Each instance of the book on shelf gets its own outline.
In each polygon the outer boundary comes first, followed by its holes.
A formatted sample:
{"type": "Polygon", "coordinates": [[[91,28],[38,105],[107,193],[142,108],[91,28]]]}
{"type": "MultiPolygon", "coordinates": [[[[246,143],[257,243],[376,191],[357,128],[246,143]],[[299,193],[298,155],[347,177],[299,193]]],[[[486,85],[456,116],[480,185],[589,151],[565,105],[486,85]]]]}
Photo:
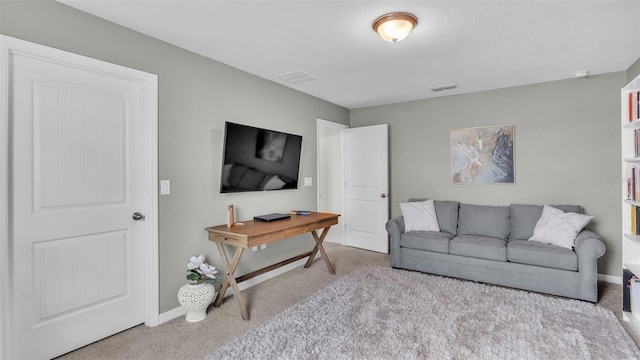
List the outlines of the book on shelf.
{"type": "Polygon", "coordinates": [[[630,301],[630,292],[631,284],[630,282],[634,275],[631,271],[627,269],[623,269],[623,311],[627,312],[631,312],[630,301]]]}
{"type": "Polygon", "coordinates": [[[640,320],[640,279],[634,276],[629,280],[630,290],[629,288],[630,296],[630,309],[633,316],[638,320],[640,320]]]}
{"type": "Polygon", "coordinates": [[[632,164],[627,166],[626,174],[627,190],[627,200],[640,201],[640,168],[639,168],[632,164]]]}
{"type": "Polygon", "coordinates": [[[640,119],[640,91],[630,92],[628,94],[628,107],[627,105],[628,113],[628,122],[632,122],[640,119]]]}
{"type": "Polygon", "coordinates": [[[629,218],[630,220],[630,226],[629,230],[630,234],[635,235],[640,235],[640,207],[633,205],[631,205],[629,218]]]}

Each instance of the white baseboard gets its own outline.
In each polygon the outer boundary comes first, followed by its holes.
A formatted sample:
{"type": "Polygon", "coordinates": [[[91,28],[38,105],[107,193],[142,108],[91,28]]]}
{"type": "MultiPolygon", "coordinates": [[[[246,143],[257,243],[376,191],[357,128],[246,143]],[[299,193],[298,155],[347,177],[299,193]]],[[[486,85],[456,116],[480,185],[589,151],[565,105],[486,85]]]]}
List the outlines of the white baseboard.
{"type": "MultiPolygon", "coordinates": [[[[257,276],[246,281],[239,283],[238,285],[241,291],[256,285],[292,270],[305,264],[308,258],[304,258],[281,267],[257,276]]],[[[180,306],[159,315],[159,325],[185,315],[186,311],[180,306]]],[[[225,293],[224,298],[234,294],[230,286],[225,293]]],[[[320,257],[319,251],[315,256],[314,260],[320,257]]]]}
{"type": "Polygon", "coordinates": [[[159,325],[179,317],[186,315],[186,310],[181,306],[180,306],[166,312],[160,314],[159,317],[159,325]]]}
{"type": "Polygon", "coordinates": [[[618,284],[622,284],[623,280],[624,279],[620,276],[616,276],[603,274],[598,274],[597,280],[601,281],[618,284]]]}
{"type": "Polygon", "coordinates": [[[335,237],[333,237],[327,236],[325,239],[326,242],[329,242],[339,244],[343,244],[343,243],[342,239],[335,237]]]}

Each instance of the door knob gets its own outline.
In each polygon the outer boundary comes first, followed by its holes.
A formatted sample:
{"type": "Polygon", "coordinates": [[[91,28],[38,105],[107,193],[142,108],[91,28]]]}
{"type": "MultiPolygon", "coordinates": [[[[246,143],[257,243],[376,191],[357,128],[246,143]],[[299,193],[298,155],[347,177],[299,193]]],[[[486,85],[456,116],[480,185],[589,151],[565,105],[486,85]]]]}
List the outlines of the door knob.
{"type": "Polygon", "coordinates": [[[132,219],[136,221],[143,220],[145,219],[145,216],[139,212],[135,212],[132,216],[132,219]]]}
{"type": "Polygon", "coordinates": [[[384,193],[383,193],[379,196],[382,198],[386,198],[388,196],[384,193]]]}

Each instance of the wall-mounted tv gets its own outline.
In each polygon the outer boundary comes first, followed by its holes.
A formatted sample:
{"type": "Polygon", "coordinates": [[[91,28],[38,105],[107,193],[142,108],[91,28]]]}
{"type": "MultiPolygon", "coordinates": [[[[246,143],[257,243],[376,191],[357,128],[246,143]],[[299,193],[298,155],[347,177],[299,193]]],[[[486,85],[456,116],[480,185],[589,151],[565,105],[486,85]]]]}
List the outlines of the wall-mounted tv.
{"type": "Polygon", "coordinates": [[[223,164],[221,175],[221,193],[274,190],[297,189],[302,140],[302,136],[228,122],[225,125],[223,164]]]}

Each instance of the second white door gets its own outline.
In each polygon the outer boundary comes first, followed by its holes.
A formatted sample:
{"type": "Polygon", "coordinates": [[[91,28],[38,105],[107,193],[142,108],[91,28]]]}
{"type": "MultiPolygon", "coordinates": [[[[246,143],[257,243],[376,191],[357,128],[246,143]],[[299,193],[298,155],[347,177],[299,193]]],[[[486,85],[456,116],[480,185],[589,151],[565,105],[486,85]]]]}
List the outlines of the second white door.
{"type": "Polygon", "coordinates": [[[388,237],[385,228],[385,224],[389,217],[388,176],[388,124],[353,128],[343,130],[345,147],[345,245],[357,247],[383,253],[389,253],[388,237]]]}

